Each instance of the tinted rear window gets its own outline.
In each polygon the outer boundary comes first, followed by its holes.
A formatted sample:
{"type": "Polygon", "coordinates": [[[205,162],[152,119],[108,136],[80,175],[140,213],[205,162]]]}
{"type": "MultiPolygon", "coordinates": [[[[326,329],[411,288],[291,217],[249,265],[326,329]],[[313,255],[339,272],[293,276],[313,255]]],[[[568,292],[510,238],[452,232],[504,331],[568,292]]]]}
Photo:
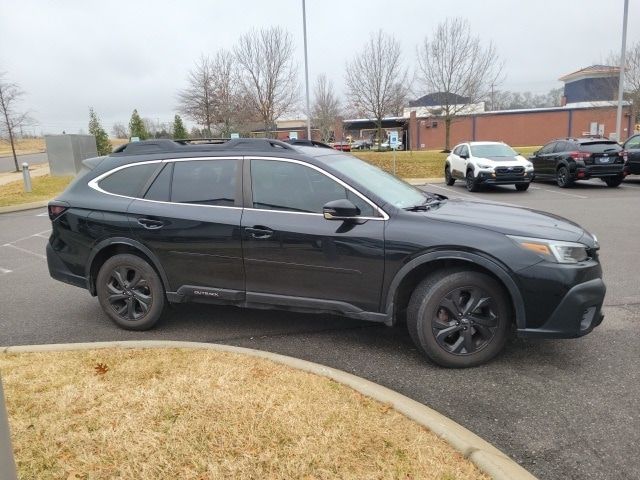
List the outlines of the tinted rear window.
{"type": "Polygon", "coordinates": [[[233,206],[235,201],[238,160],[199,160],[197,161],[176,162],[174,168],[173,182],[171,188],[171,202],[224,206],[233,206]]]}
{"type": "Polygon", "coordinates": [[[149,180],[151,176],[158,167],[158,163],[135,165],[130,167],[124,168],[113,173],[99,182],[99,187],[110,193],[131,197],[135,197],[139,195],[141,190],[149,180]]]}
{"type": "Polygon", "coordinates": [[[173,163],[170,163],[165,165],[163,169],[155,179],[145,195],[144,198],[149,200],[164,201],[169,201],[170,197],[170,191],[173,163]]]}
{"type": "Polygon", "coordinates": [[[605,153],[618,152],[623,149],[617,143],[613,142],[590,142],[588,143],[582,143],[580,146],[580,150],[585,152],[594,153],[605,153]]]}

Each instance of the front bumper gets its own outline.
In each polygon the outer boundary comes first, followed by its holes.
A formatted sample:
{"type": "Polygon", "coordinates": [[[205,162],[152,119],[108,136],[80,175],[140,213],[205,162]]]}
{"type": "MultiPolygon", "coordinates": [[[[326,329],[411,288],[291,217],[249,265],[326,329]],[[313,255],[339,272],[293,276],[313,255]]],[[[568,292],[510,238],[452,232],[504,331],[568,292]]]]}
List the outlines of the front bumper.
{"type": "Polygon", "coordinates": [[[602,305],[606,291],[606,288],[602,279],[595,279],[584,283],[574,286],[566,295],[547,321],[541,327],[518,329],[518,335],[524,337],[563,338],[573,338],[582,336],[589,333],[602,322],[604,316],[601,312],[602,305]]]}
{"type": "Polygon", "coordinates": [[[491,172],[480,171],[476,179],[476,183],[484,185],[504,185],[523,184],[527,184],[531,182],[535,176],[533,172],[526,172],[522,174],[507,175],[503,174],[498,174],[491,172]]]}

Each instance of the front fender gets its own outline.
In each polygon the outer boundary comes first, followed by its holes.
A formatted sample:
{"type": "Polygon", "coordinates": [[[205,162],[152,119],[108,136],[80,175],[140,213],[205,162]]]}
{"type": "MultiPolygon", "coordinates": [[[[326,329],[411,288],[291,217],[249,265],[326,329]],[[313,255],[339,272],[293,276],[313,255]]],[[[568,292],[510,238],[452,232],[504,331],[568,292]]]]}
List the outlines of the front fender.
{"type": "Polygon", "coordinates": [[[524,328],[526,324],[526,315],[522,296],[518,287],[512,277],[504,267],[493,260],[477,253],[451,250],[435,251],[423,254],[413,259],[403,266],[395,275],[389,287],[386,297],[385,311],[389,322],[393,320],[395,301],[397,290],[405,277],[416,268],[425,264],[438,261],[447,260],[465,261],[479,266],[489,271],[493,274],[500,280],[507,290],[511,298],[514,308],[517,328],[524,328]]]}

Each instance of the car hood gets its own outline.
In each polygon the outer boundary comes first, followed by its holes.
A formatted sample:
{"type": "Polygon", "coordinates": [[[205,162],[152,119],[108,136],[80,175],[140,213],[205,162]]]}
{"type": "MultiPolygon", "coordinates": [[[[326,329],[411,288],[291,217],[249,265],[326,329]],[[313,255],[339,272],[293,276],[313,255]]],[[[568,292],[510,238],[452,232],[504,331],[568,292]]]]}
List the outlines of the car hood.
{"type": "Polygon", "coordinates": [[[529,209],[492,202],[482,202],[458,199],[445,200],[424,213],[425,216],[438,220],[468,225],[495,231],[505,234],[566,241],[577,241],[585,235],[585,230],[577,224],[556,215],[529,209]]]}

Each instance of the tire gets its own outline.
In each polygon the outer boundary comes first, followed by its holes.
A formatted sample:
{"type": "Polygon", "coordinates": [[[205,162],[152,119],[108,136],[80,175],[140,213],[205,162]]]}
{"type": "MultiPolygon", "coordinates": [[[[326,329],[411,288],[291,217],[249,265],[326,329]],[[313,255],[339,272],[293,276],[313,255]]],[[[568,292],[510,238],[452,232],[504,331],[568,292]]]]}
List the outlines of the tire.
{"type": "Polygon", "coordinates": [[[530,183],[525,183],[527,184],[515,184],[515,187],[517,191],[524,191],[528,190],[530,183]]]}
{"type": "Polygon", "coordinates": [[[491,277],[483,273],[467,270],[447,269],[428,277],[417,286],[411,297],[407,311],[407,326],[414,343],[429,360],[441,366],[449,368],[466,368],[481,365],[496,356],[504,347],[512,321],[510,305],[507,294],[501,285],[491,277]],[[465,312],[473,295],[477,299],[475,307],[465,312]],[[447,329],[448,335],[442,334],[447,329]],[[474,312],[472,318],[469,312],[474,312]],[[482,321],[483,325],[475,322],[482,321]]]}
{"type": "Polygon", "coordinates": [[[143,259],[137,256],[129,254],[120,254],[109,258],[100,268],[96,281],[96,288],[100,305],[113,322],[123,329],[132,330],[147,330],[153,327],[158,321],[163,313],[165,302],[165,292],[160,277],[151,265],[143,259]]]}
{"type": "Polygon", "coordinates": [[[444,171],[446,185],[451,186],[455,185],[455,178],[452,177],[450,170],[450,166],[448,164],[445,168],[445,173],[444,171]]]}
{"type": "Polygon", "coordinates": [[[465,180],[466,182],[466,187],[469,192],[477,192],[479,188],[476,182],[476,180],[474,174],[472,170],[468,170],[466,174],[465,180]]]}
{"type": "Polygon", "coordinates": [[[605,177],[600,179],[605,182],[607,186],[608,187],[613,188],[617,187],[621,184],[625,177],[621,176],[616,176],[614,177],[605,177]]]}
{"type": "Polygon", "coordinates": [[[557,169],[556,176],[556,181],[557,185],[561,188],[566,188],[571,186],[573,182],[571,178],[569,170],[566,166],[561,166],[557,169]]]}

